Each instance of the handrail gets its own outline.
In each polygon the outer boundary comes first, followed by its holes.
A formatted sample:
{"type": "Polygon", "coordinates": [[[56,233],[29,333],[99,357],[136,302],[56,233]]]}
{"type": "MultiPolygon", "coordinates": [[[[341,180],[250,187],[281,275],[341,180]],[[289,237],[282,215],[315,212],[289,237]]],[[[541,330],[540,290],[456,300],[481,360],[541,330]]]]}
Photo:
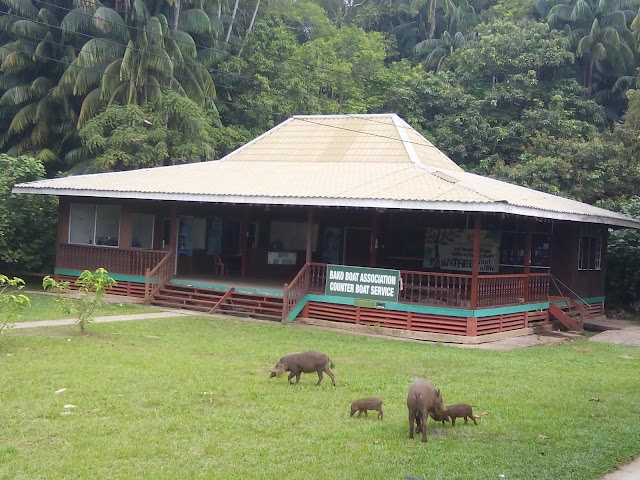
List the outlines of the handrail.
{"type": "Polygon", "coordinates": [[[288,315],[308,291],[309,285],[307,273],[310,267],[310,263],[308,261],[290,283],[285,283],[283,289],[283,296],[282,319],[284,321],[288,315]]]}
{"type": "Polygon", "coordinates": [[[151,271],[148,267],[145,273],[145,294],[144,298],[145,302],[149,301],[166,282],[171,278],[173,270],[173,252],[169,252],[165,256],[151,271]]]}

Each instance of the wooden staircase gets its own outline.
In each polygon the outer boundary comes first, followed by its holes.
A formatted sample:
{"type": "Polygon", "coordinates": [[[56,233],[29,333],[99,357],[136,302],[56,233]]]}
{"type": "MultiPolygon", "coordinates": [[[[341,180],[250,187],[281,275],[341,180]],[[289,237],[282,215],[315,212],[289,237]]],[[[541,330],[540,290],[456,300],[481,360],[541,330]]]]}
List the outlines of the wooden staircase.
{"type": "Polygon", "coordinates": [[[190,286],[167,283],[160,288],[150,300],[150,304],[167,308],[191,310],[206,313],[222,313],[259,318],[278,321],[282,320],[283,302],[283,297],[261,294],[251,294],[236,291],[232,289],[228,292],[190,286]]]}
{"type": "Polygon", "coordinates": [[[589,316],[583,304],[570,299],[569,297],[556,297],[550,299],[549,310],[549,314],[570,331],[575,331],[582,332],[584,329],[584,324],[587,317],[589,316]],[[556,301],[560,300],[560,305],[553,303],[554,299],[556,301]]]}

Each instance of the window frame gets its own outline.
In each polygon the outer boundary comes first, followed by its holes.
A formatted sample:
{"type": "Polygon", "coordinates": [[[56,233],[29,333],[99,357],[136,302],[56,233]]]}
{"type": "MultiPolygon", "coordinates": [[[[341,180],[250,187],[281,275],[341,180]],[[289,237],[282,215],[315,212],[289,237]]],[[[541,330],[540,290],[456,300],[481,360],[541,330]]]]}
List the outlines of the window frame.
{"type": "MultiPolygon", "coordinates": [[[[94,247],[119,248],[122,217],[122,207],[119,205],[108,204],[78,203],[75,202],[70,204],[69,211],[69,220],[67,240],[69,244],[76,245],[92,246],[94,247]],[[100,207],[113,207],[117,208],[118,214],[118,230],[115,245],[97,244],[96,241],[96,236],[99,230],[98,217],[99,217],[98,212],[100,207]],[[93,217],[91,238],[88,243],[80,242],[72,240],[73,220],[73,211],[75,206],[91,207],[93,217]]],[[[92,221],[88,218],[89,223],[92,221]]]]}
{"type": "Polygon", "coordinates": [[[577,263],[578,271],[602,271],[602,235],[590,232],[586,233],[581,231],[578,241],[578,261],[577,263]],[[588,240],[586,258],[583,253],[584,247],[584,240],[588,240]],[[584,264],[585,257],[587,262],[586,267],[584,264]]]}

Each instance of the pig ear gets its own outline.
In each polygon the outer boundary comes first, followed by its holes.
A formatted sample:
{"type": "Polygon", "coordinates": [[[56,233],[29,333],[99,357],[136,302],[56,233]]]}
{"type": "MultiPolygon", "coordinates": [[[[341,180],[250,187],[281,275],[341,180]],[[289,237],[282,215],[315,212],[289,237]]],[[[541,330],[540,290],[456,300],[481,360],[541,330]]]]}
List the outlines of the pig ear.
{"type": "Polygon", "coordinates": [[[441,394],[440,389],[437,389],[437,396],[441,396],[441,394]]]}

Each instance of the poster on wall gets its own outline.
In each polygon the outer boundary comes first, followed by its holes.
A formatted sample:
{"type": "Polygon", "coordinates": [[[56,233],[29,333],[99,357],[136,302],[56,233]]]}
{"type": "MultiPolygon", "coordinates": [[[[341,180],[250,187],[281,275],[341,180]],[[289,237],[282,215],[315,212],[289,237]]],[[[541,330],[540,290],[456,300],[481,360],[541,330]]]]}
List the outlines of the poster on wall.
{"type": "Polygon", "coordinates": [[[222,238],[222,218],[217,216],[212,218],[208,219],[208,229],[207,233],[206,242],[207,255],[220,255],[222,250],[221,246],[222,238]]]}
{"type": "Polygon", "coordinates": [[[180,217],[178,236],[178,254],[188,256],[192,256],[193,252],[193,225],[194,217],[190,216],[180,217]]]}
{"type": "MultiPolygon", "coordinates": [[[[439,270],[467,271],[472,272],[474,230],[461,229],[430,228],[425,231],[425,243],[423,265],[426,269],[439,270]]],[[[480,273],[493,273],[498,272],[499,268],[500,233],[484,230],[480,231],[480,273]]]]}
{"type": "Polygon", "coordinates": [[[323,229],[322,254],[322,262],[330,264],[340,264],[342,259],[341,253],[342,239],[342,228],[328,227],[323,229]]]}

